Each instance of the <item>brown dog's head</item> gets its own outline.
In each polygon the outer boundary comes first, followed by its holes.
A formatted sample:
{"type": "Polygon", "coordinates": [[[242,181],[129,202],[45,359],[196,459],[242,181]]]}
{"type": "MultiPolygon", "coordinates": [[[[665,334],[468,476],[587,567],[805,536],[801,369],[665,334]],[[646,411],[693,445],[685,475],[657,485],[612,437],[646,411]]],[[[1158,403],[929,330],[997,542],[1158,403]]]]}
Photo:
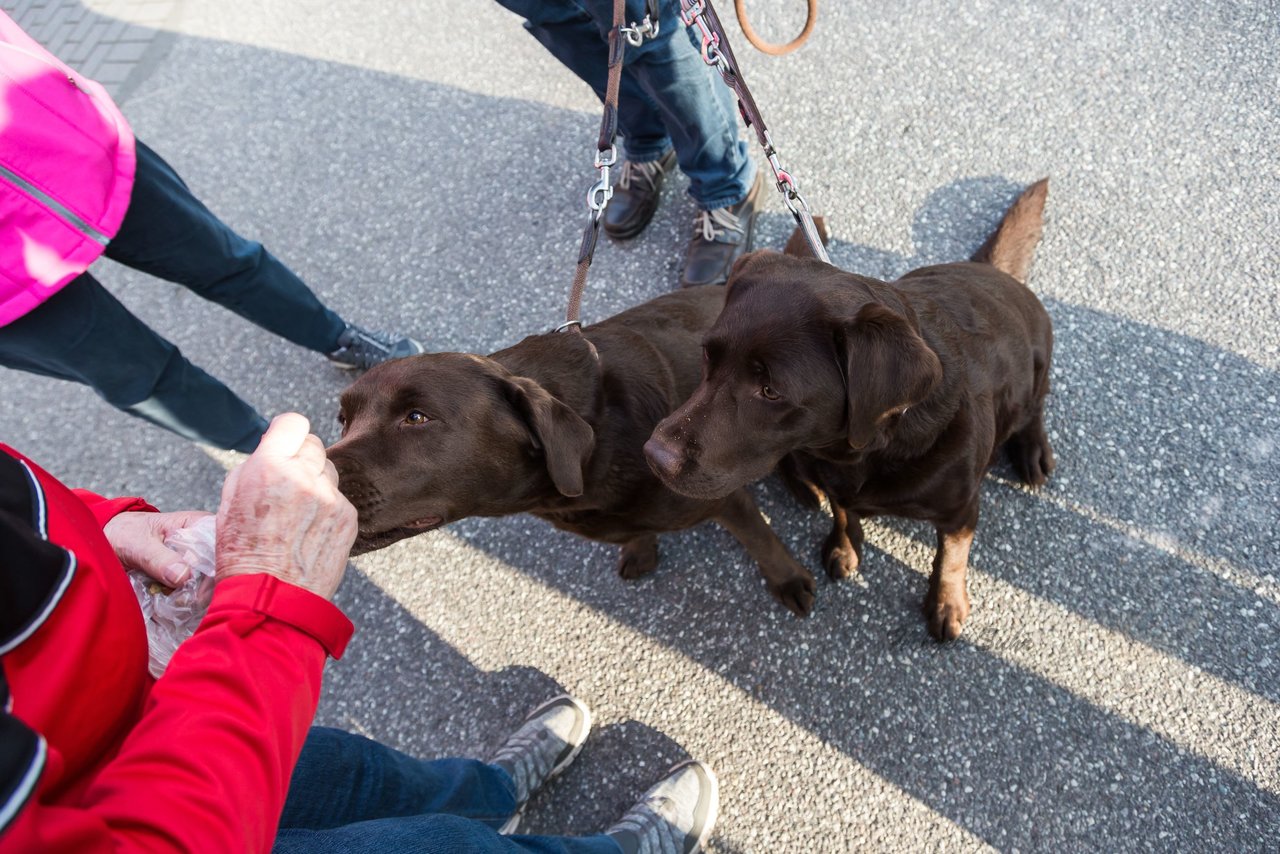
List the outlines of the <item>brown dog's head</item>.
{"type": "Polygon", "coordinates": [[[535,381],[512,374],[490,358],[466,354],[436,352],[385,363],[370,370],[341,395],[342,438],[327,451],[338,472],[341,490],[359,511],[359,533],[352,554],[360,554],[468,516],[522,512],[537,495],[553,489],[566,496],[578,496],[583,492],[583,468],[594,447],[594,434],[587,422],[535,381]]]}
{"type": "Polygon", "coordinates": [[[907,310],[882,283],[848,274],[817,261],[764,251],[750,253],[738,261],[729,280],[725,308],[704,340],[704,377],[687,402],[657,425],[644,451],[651,467],[669,488],[692,497],[717,498],[768,474],[787,453],[801,449],[847,448],[849,453],[870,451],[883,446],[903,411],[924,399],[941,379],[941,365],[916,328],[907,310]]]}

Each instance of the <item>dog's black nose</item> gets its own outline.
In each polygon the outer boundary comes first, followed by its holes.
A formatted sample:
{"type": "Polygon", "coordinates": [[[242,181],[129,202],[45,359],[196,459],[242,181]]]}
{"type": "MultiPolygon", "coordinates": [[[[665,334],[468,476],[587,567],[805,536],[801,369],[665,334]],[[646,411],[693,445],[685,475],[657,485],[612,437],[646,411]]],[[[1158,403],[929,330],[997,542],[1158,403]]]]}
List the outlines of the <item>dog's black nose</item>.
{"type": "Polygon", "coordinates": [[[651,437],[644,446],[644,453],[652,470],[661,478],[668,480],[674,480],[680,473],[684,458],[661,440],[655,437],[651,437]]]}

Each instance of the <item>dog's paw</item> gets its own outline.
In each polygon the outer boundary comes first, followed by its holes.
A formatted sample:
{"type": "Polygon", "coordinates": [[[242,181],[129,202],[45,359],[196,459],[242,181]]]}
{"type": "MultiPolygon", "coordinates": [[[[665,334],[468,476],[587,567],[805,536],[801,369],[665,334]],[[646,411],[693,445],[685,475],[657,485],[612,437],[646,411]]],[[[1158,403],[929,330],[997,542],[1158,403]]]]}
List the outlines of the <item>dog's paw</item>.
{"type": "Polygon", "coordinates": [[[802,569],[802,574],[794,575],[781,582],[768,582],[768,588],[771,595],[798,617],[805,618],[811,613],[816,597],[816,581],[812,573],[802,569]]]}
{"type": "Polygon", "coordinates": [[[824,545],[823,554],[823,564],[827,575],[831,581],[838,581],[852,576],[858,572],[860,565],[860,556],[857,550],[851,544],[839,545],[829,545],[824,545]]]}
{"type": "Polygon", "coordinates": [[[1052,450],[1042,430],[1038,430],[1029,435],[1016,435],[1008,442],[1007,449],[1010,460],[1019,478],[1022,482],[1034,487],[1042,486],[1054,470],[1055,462],[1052,450]]]}
{"type": "Polygon", "coordinates": [[[932,588],[926,598],[923,609],[930,634],[938,641],[943,642],[955,640],[960,636],[963,626],[969,615],[970,604],[967,592],[963,587],[949,587],[939,591],[932,588]]]}
{"type": "Polygon", "coordinates": [[[1055,465],[1052,453],[1048,445],[1032,447],[1027,453],[1014,459],[1014,465],[1020,480],[1029,485],[1036,487],[1042,486],[1046,482],[1055,465]]]}
{"type": "Polygon", "coordinates": [[[624,579],[635,580],[653,571],[658,564],[659,556],[656,536],[633,541],[623,546],[617,565],[618,574],[624,579]]]}

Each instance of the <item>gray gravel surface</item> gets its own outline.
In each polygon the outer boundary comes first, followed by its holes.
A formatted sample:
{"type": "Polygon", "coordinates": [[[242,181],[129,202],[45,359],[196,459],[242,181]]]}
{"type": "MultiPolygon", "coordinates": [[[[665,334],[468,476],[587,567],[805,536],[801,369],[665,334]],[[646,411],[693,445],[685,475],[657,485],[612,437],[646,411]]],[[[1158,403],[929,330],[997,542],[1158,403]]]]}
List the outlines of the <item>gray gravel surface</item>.
{"type": "MultiPolygon", "coordinates": [[[[613,575],[614,550],[566,535],[531,517],[467,521],[356,560],[340,599],[360,630],[345,660],[331,665],[319,718],[423,755],[483,754],[535,703],[562,687],[587,700],[599,723],[580,761],[531,806],[526,829],[589,834],[610,823],[669,764],[688,755],[708,760],[722,776],[722,816],[711,850],[777,852],[872,850],[1280,850],[1280,571],[1276,464],[1280,427],[1280,249],[1280,16],[1269,2],[825,3],[811,44],[786,59],[770,59],[734,42],[760,106],[813,207],[830,218],[834,264],[881,278],[971,253],[1023,185],[1050,176],[1049,219],[1030,282],[1051,312],[1059,338],[1047,421],[1060,466],[1047,488],[1032,493],[998,467],[988,481],[972,562],[973,614],[959,643],[933,644],[919,614],[934,538],[927,526],[890,519],[872,523],[862,578],[821,586],[814,616],[800,622],[772,602],[744,552],[714,526],[664,537],[659,571],[635,584],[613,575]]],[[[224,0],[180,5],[171,49],[124,103],[134,125],[235,228],[265,241],[341,313],[364,324],[416,333],[433,349],[490,352],[559,321],[572,274],[599,113],[594,98],[494,4],[224,0]]],[[[119,414],[82,388],[6,371],[0,435],[69,482],[109,493],[145,494],[166,508],[215,508],[229,455],[205,451],[119,414]]],[[[328,440],[346,374],[180,289],[102,262],[95,271],[134,310],[266,413],[299,409],[328,440]]],[[[624,247],[601,243],[583,309],[591,321],[669,290],[694,209],[677,178],[645,237],[624,247]]],[[[789,547],[814,569],[828,517],[799,509],[772,479],[755,488],[762,507],[789,547]]],[[[799,27],[802,3],[752,0],[756,28],[778,39],[799,27]]],[[[776,197],[760,222],[758,245],[781,246],[791,221],[776,197]]]]}

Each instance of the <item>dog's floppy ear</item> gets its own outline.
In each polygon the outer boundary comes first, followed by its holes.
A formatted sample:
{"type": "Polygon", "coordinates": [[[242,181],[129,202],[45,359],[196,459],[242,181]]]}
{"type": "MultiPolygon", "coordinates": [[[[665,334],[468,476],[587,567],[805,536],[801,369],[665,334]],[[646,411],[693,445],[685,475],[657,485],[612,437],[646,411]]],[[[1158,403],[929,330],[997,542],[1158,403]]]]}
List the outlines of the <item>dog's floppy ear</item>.
{"type": "Polygon", "coordinates": [[[843,328],[847,404],[847,421],[848,443],[855,450],[867,447],[875,438],[882,423],[924,399],[942,379],[942,368],[937,356],[905,318],[881,303],[868,303],[861,308],[854,320],[843,328]]]}
{"type": "Polygon", "coordinates": [[[757,249],[745,253],[737,258],[733,264],[728,277],[730,281],[743,274],[750,268],[764,262],[771,256],[780,255],[776,251],[767,249],[757,249]]]}
{"type": "Polygon", "coordinates": [[[583,493],[583,467],[594,449],[594,433],[590,425],[575,412],[534,381],[523,377],[511,377],[507,382],[511,402],[526,423],[537,447],[543,452],[548,472],[557,490],[566,497],[577,497],[583,493]]]}

